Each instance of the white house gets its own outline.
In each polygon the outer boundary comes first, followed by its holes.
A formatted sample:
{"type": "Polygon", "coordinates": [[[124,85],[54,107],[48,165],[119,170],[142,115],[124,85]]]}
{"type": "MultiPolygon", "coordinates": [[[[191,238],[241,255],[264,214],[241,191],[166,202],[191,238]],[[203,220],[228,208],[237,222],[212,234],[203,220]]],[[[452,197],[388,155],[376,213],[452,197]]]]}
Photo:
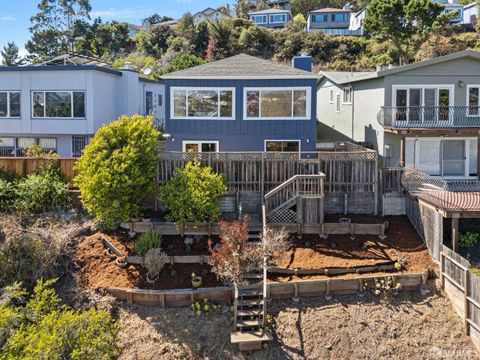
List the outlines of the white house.
{"type": "MultiPolygon", "coordinates": [[[[195,25],[199,23],[201,21],[220,21],[227,18],[233,17],[229,14],[225,14],[225,13],[214,9],[209,7],[205,9],[194,14],[193,15],[194,19],[194,23],[195,25]]],[[[230,13],[229,7],[227,5],[226,8],[226,12],[230,13]]]]}
{"type": "Polygon", "coordinates": [[[474,2],[468,5],[465,5],[463,12],[463,24],[468,25],[475,26],[477,25],[478,13],[478,6],[476,2],[474,2]]]}
{"type": "Polygon", "coordinates": [[[54,58],[41,64],[17,67],[0,67],[0,156],[23,156],[23,149],[38,143],[43,149],[57,152],[61,157],[79,156],[92,135],[104,124],[108,123],[122,115],[151,114],[159,126],[164,122],[164,83],[143,79],[137,72],[130,69],[128,65],[122,70],[113,69],[106,64],[82,56],[66,55],[54,58]]]}

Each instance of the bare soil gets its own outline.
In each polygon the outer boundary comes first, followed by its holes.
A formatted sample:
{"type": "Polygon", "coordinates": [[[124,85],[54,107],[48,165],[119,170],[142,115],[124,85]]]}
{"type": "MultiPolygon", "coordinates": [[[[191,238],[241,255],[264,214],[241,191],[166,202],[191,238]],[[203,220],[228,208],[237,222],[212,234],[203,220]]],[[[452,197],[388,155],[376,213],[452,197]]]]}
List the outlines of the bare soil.
{"type": "MultiPolygon", "coordinates": [[[[358,236],[354,237],[338,235],[332,236],[325,240],[313,235],[306,235],[301,239],[292,236],[293,248],[280,259],[278,266],[288,268],[316,269],[336,267],[350,267],[374,265],[388,261],[403,261],[406,266],[403,273],[418,273],[437,266],[431,259],[427,249],[406,217],[391,217],[386,219],[390,224],[386,240],[380,242],[377,236],[358,236]]],[[[124,269],[119,268],[114,261],[105,256],[105,249],[100,240],[102,235],[125,254],[134,255],[134,240],[129,239],[126,231],[118,231],[104,234],[98,233],[84,239],[77,250],[76,261],[79,266],[79,279],[87,289],[105,288],[109,287],[155,289],[163,290],[191,288],[191,273],[201,275],[203,280],[202,287],[223,286],[210,271],[210,265],[186,264],[166,265],[157,282],[153,284],[146,283],[146,269],[139,265],[131,265],[124,269]]],[[[186,252],[185,244],[180,236],[165,236],[162,246],[169,255],[208,255],[208,237],[196,237],[190,252],[186,252]]],[[[289,281],[301,277],[272,275],[268,277],[273,281],[289,281]]],[[[323,279],[327,276],[302,276],[301,279],[323,279]]],[[[346,274],[339,277],[351,277],[357,274],[346,274]]],[[[215,244],[219,237],[211,237],[215,244]]]]}
{"type": "Polygon", "coordinates": [[[226,306],[222,311],[198,317],[190,308],[166,309],[120,304],[119,315],[123,329],[120,335],[120,345],[123,350],[120,360],[153,359],[171,360],[182,359],[294,359],[416,359],[479,359],[478,354],[470,340],[463,332],[462,321],[453,310],[449,301],[443,294],[433,292],[424,297],[418,293],[403,293],[386,304],[370,293],[363,298],[355,296],[334,297],[329,303],[323,298],[302,299],[299,303],[288,301],[272,302],[268,310],[274,319],[270,326],[274,339],[267,349],[249,354],[241,354],[230,342],[231,311],[226,306]]]}

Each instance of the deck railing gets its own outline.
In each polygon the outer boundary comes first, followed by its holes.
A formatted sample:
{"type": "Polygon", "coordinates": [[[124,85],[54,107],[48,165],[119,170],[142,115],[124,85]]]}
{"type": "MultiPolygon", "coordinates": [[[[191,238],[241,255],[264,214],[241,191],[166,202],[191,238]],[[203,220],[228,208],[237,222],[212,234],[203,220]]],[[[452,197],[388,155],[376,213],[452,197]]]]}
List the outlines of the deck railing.
{"type": "Polygon", "coordinates": [[[460,106],[416,106],[412,107],[382,107],[377,117],[379,123],[385,128],[397,129],[450,128],[480,128],[480,107],[460,106]]]}

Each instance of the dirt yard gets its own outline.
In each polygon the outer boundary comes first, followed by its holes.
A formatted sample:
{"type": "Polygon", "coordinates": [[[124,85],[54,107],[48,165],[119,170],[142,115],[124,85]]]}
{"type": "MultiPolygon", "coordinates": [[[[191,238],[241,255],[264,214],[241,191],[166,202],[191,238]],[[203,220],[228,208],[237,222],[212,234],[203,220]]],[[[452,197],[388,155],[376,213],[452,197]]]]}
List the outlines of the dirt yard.
{"type": "Polygon", "coordinates": [[[361,299],[356,296],[334,297],[329,303],[322,298],[301,299],[299,303],[288,301],[270,303],[269,312],[273,317],[272,329],[274,340],[267,349],[249,355],[241,354],[229,343],[230,313],[228,307],[214,314],[197,316],[188,308],[162,310],[154,307],[130,306],[122,303],[118,312],[123,326],[120,342],[123,350],[121,360],[146,359],[276,359],[416,359],[479,359],[478,355],[470,339],[463,334],[461,320],[454,312],[448,299],[437,293],[422,296],[419,292],[400,295],[387,304],[379,302],[378,298],[368,295],[361,299]]]}
{"type": "MultiPolygon", "coordinates": [[[[431,259],[425,246],[406,217],[388,217],[389,227],[386,240],[380,242],[377,236],[359,236],[341,235],[329,236],[326,240],[314,235],[306,235],[299,239],[292,235],[293,248],[280,259],[278,266],[285,268],[317,269],[334,267],[343,268],[372,265],[401,260],[405,265],[404,273],[418,273],[437,266],[431,259]]],[[[98,233],[84,239],[77,250],[76,262],[79,266],[78,276],[85,288],[90,289],[112,287],[127,288],[164,289],[162,290],[191,288],[191,276],[193,272],[202,276],[204,287],[223,286],[209,270],[209,265],[189,264],[166,266],[155,284],[148,284],[145,280],[146,269],[138,265],[131,265],[124,269],[119,268],[114,262],[105,255],[105,250],[100,240],[102,234],[98,233]]],[[[163,247],[168,255],[209,255],[207,245],[208,237],[203,237],[196,239],[189,254],[185,252],[185,246],[180,236],[164,236],[163,247]]],[[[126,231],[118,231],[103,235],[122,252],[133,255],[134,241],[129,239],[126,231]]],[[[271,281],[288,281],[299,277],[270,275],[271,281]]],[[[365,221],[365,223],[377,221],[377,217],[362,216],[351,220],[357,222],[365,221]]],[[[303,276],[302,279],[322,279],[326,276],[303,276]]],[[[357,274],[347,274],[340,277],[351,277],[357,274]]],[[[213,237],[214,244],[218,241],[218,237],[213,237]]]]}

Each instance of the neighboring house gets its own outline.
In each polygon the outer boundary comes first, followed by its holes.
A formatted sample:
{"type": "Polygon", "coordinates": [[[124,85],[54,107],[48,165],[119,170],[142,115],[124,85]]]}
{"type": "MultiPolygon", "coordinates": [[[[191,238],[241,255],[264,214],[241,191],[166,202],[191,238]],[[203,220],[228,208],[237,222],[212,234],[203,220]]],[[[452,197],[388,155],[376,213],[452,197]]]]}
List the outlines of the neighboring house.
{"type": "Polygon", "coordinates": [[[268,9],[268,10],[249,12],[249,19],[256,25],[264,27],[273,28],[280,28],[285,26],[291,19],[291,13],[289,10],[275,9],[268,9]]]}
{"type": "Polygon", "coordinates": [[[367,12],[367,8],[363,8],[358,12],[350,15],[350,21],[349,30],[354,31],[360,31],[363,35],[364,31],[364,23],[366,16],[367,12]]]}
{"type": "Polygon", "coordinates": [[[129,39],[133,39],[135,36],[137,34],[144,29],[143,26],[141,26],[133,24],[128,23],[128,33],[129,39]]]}
{"type": "Polygon", "coordinates": [[[463,21],[464,13],[463,15],[464,10],[464,6],[463,4],[459,4],[457,0],[433,0],[433,2],[440,4],[444,6],[444,11],[443,9],[442,13],[447,14],[453,12],[457,12],[457,16],[452,19],[450,23],[462,23],[463,21]]]}
{"type": "Polygon", "coordinates": [[[168,26],[172,28],[175,28],[178,24],[179,21],[177,20],[170,20],[166,21],[156,24],[158,26],[168,26]]]}
{"type": "Polygon", "coordinates": [[[480,165],[478,157],[480,122],[480,53],[468,50],[425,61],[369,73],[352,73],[324,72],[319,84],[317,98],[318,118],[320,122],[320,135],[329,139],[348,140],[371,144],[383,158],[383,163],[386,167],[399,166],[414,167],[431,175],[449,178],[466,178],[478,176],[480,165]]]}
{"type": "MultiPolygon", "coordinates": [[[[207,8],[194,14],[193,15],[194,20],[193,20],[195,25],[199,23],[201,21],[205,21],[209,22],[214,21],[219,21],[233,17],[229,14],[227,14],[218,10],[209,7],[207,8]]],[[[227,5],[226,9],[226,13],[230,13],[229,7],[227,5]]]]}
{"type": "MultiPolygon", "coordinates": [[[[271,8],[278,8],[286,10],[291,10],[290,0],[266,0],[266,5],[271,8]]],[[[249,1],[250,9],[256,9],[259,1],[255,0],[251,0],[249,1]]]]}
{"type": "Polygon", "coordinates": [[[468,5],[465,5],[463,12],[463,24],[469,26],[473,29],[477,26],[478,14],[478,4],[475,2],[468,5]]]}
{"type": "Polygon", "coordinates": [[[166,92],[166,130],[167,136],[166,151],[202,152],[275,151],[314,151],[316,146],[316,94],[318,75],[311,72],[311,58],[305,56],[294,58],[292,67],[243,54],[176,72],[163,76],[166,92]]]}
{"type": "Polygon", "coordinates": [[[356,30],[350,30],[350,23],[351,11],[349,6],[345,6],[343,9],[331,8],[325,8],[316,10],[309,12],[307,19],[307,32],[320,31],[328,35],[362,35],[363,31],[361,27],[356,30]]]}
{"type": "Polygon", "coordinates": [[[0,156],[22,156],[25,148],[35,144],[41,145],[44,150],[53,151],[64,157],[79,156],[91,136],[104,124],[116,119],[121,115],[152,114],[158,123],[164,118],[164,87],[162,83],[141,78],[138,73],[127,68],[121,70],[113,69],[106,64],[87,57],[74,55],[63,55],[37,65],[14,67],[0,67],[0,156]]]}

